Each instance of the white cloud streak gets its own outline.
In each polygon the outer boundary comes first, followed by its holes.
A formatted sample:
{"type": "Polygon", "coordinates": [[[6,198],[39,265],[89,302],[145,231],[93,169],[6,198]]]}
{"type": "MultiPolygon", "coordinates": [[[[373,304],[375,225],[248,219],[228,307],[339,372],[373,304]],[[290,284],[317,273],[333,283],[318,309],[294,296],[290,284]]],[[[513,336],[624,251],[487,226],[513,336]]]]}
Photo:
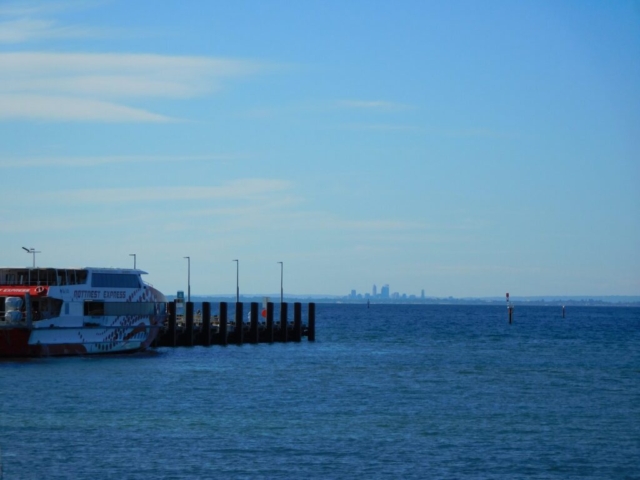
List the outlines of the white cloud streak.
{"type": "Polygon", "coordinates": [[[32,16],[52,14],[67,10],[77,10],[89,8],[105,2],[100,1],[80,0],[55,1],[39,2],[22,0],[17,2],[7,2],[0,6],[0,15],[5,16],[32,16]]]}
{"type": "MultiPolygon", "coordinates": [[[[155,228],[174,224],[172,228],[181,231],[192,230],[195,218],[199,222],[204,218],[225,219],[217,227],[239,232],[272,219],[281,218],[282,210],[298,203],[297,199],[290,194],[291,182],[277,179],[243,178],[216,186],[198,186],[74,189],[34,194],[23,200],[22,208],[47,204],[48,209],[34,208],[32,216],[17,215],[15,211],[6,211],[0,232],[19,231],[41,231],[95,227],[103,228],[118,225],[135,225],[155,228]],[[96,206],[103,212],[97,221],[95,211],[96,206]],[[189,203],[191,208],[186,211],[181,207],[189,203]],[[179,209],[169,208],[181,204],[179,209]]],[[[19,193],[5,191],[4,195],[11,198],[19,193]]]]}
{"type": "Polygon", "coordinates": [[[21,52],[17,53],[0,53],[0,64],[3,68],[3,74],[0,78],[0,120],[10,118],[66,121],[144,122],[164,122],[173,120],[169,116],[144,110],[135,106],[123,104],[132,100],[146,98],[191,98],[207,94],[219,88],[223,79],[252,75],[261,71],[266,66],[257,62],[221,58],[168,56],[148,54],[95,54],[21,52]]]}
{"type": "Polygon", "coordinates": [[[0,119],[32,119],[45,120],[54,119],[66,121],[91,121],[114,122],[169,122],[172,118],[138,109],[103,101],[89,99],[66,97],[55,97],[39,95],[0,95],[0,119]]]}
{"type": "Polygon", "coordinates": [[[174,156],[160,155],[130,155],[71,157],[50,157],[16,158],[0,159],[0,168],[13,168],[53,167],[57,168],[64,167],[93,167],[102,165],[115,164],[154,163],[197,162],[209,162],[214,161],[218,162],[242,160],[250,157],[246,155],[220,154],[222,155],[178,155],[174,156]]]}
{"type": "MultiPolygon", "coordinates": [[[[121,53],[75,53],[23,51],[0,53],[0,121],[13,119],[47,121],[132,122],[164,122],[175,120],[170,114],[150,111],[133,102],[145,99],[187,99],[206,95],[220,89],[225,79],[255,74],[266,66],[255,62],[221,58],[121,53]]],[[[50,42],[57,39],[74,39],[103,37],[117,33],[93,26],[65,24],[53,17],[61,12],[95,7],[97,2],[71,1],[17,2],[0,4],[0,44],[10,45],[42,41],[50,42]]]]}
{"type": "Polygon", "coordinates": [[[100,30],[74,26],[58,26],[55,21],[49,20],[23,18],[4,22],[0,22],[0,44],[14,44],[43,39],[70,38],[79,38],[96,37],[101,36],[100,30]]]}
{"type": "Polygon", "coordinates": [[[289,182],[281,180],[259,179],[240,179],[221,186],[193,187],[148,187],[126,188],[82,189],[50,192],[32,196],[32,199],[54,203],[107,204],[137,202],[167,202],[221,199],[250,200],[283,191],[289,188],[289,182]]]}
{"type": "Polygon", "coordinates": [[[217,87],[221,78],[244,76],[257,73],[262,67],[260,63],[222,58],[165,56],[152,54],[96,54],[21,52],[19,53],[0,53],[0,63],[6,72],[0,80],[0,92],[47,92],[51,94],[100,95],[119,97],[141,96],[178,98],[191,97],[208,92],[217,87]]]}
{"type": "Polygon", "coordinates": [[[0,43],[13,44],[60,39],[87,38],[98,38],[116,34],[95,26],[69,25],[61,25],[57,20],[50,18],[52,15],[74,10],[78,11],[97,6],[101,2],[81,1],[70,1],[58,2],[54,1],[38,2],[21,1],[13,3],[6,3],[0,6],[0,16],[7,19],[0,22],[0,43]]]}
{"type": "Polygon", "coordinates": [[[379,100],[368,101],[362,100],[343,100],[336,103],[339,107],[356,109],[367,110],[390,111],[403,110],[412,109],[410,105],[394,102],[379,100]]]}
{"type": "Polygon", "coordinates": [[[415,132],[419,132],[424,130],[422,127],[413,125],[391,124],[374,124],[352,123],[354,124],[343,125],[338,128],[350,130],[373,131],[398,131],[415,132]]]}

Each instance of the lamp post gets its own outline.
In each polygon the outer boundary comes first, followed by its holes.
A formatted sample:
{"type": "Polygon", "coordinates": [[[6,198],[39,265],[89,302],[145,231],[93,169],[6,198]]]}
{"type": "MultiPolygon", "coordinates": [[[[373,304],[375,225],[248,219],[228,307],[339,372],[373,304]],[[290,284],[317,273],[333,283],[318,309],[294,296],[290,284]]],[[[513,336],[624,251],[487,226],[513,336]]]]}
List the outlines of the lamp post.
{"type": "Polygon", "coordinates": [[[239,261],[238,259],[234,259],[233,262],[236,262],[237,269],[236,267],[237,272],[236,286],[236,303],[240,302],[239,301],[239,261]]]}
{"type": "Polygon", "coordinates": [[[133,254],[129,254],[129,256],[133,256],[134,258],[134,269],[136,269],[136,255],[135,253],[133,254]]]}
{"type": "Polygon", "coordinates": [[[35,249],[33,247],[29,249],[25,248],[27,247],[22,247],[22,249],[29,253],[33,255],[33,267],[35,270],[35,254],[38,253],[42,253],[39,251],[35,251],[35,249]]]}
{"type": "Polygon", "coordinates": [[[190,257],[188,256],[183,257],[183,258],[188,260],[188,294],[187,301],[190,302],[190,257]]]}
{"type": "Polygon", "coordinates": [[[283,302],[283,262],[279,261],[281,262],[276,262],[281,265],[281,296],[280,294],[281,301],[281,305],[283,302]]]}

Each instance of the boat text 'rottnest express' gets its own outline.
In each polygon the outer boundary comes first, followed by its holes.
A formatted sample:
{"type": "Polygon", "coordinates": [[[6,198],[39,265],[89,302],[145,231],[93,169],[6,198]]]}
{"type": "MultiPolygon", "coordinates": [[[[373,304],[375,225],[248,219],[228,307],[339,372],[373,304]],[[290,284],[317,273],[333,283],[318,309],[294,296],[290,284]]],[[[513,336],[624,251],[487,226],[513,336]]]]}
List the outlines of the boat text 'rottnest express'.
{"type": "Polygon", "coordinates": [[[151,285],[143,281],[141,275],[147,273],[138,269],[96,268],[0,268],[0,357],[120,353],[144,350],[152,343],[167,317],[167,305],[165,296],[151,285]]]}

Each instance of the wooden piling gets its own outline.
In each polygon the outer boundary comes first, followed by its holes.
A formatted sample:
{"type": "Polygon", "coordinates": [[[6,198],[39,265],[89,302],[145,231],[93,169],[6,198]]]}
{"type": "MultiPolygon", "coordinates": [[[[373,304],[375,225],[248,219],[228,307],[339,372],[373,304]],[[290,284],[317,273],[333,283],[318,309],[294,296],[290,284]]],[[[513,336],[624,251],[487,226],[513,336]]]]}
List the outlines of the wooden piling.
{"type": "Polygon", "coordinates": [[[255,344],[259,343],[258,330],[259,321],[258,308],[258,302],[251,302],[250,309],[250,343],[255,344]]]}
{"type": "Polygon", "coordinates": [[[242,345],[243,343],[244,324],[243,319],[243,304],[240,302],[236,302],[235,307],[235,340],[238,345],[242,345]]]}
{"type": "Polygon", "coordinates": [[[274,339],[274,327],[273,318],[274,304],[268,301],[266,311],[267,309],[266,316],[266,339],[265,341],[269,343],[273,343],[274,339]]]}
{"type": "Polygon", "coordinates": [[[509,324],[512,324],[513,311],[513,307],[509,306],[508,309],[509,320],[509,324]]]}
{"type": "MultiPolygon", "coordinates": [[[[280,318],[279,322],[274,321],[274,305],[271,301],[266,304],[266,327],[261,328],[259,309],[259,305],[256,301],[251,303],[251,320],[247,326],[243,316],[243,303],[236,302],[235,311],[236,315],[234,333],[229,333],[228,306],[227,302],[221,302],[219,312],[219,323],[217,329],[212,325],[211,306],[209,302],[202,302],[202,323],[196,324],[194,314],[194,304],[190,302],[185,303],[185,324],[178,324],[177,310],[178,302],[167,302],[168,325],[162,326],[154,342],[151,347],[170,347],[199,345],[208,346],[214,344],[227,345],[231,342],[241,346],[246,341],[253,343],[269,342],[267,343],[293,341],[300,342],[303,336],[307,336],[309,341],[315,341],[315,303],[308,303],[308,320],[307,325],[302,325],[302,305],[299,301],[294,303],[293,321],[290,326],[288,322],[288,304],[284,302],[280,304],[280,318]]],[[[509,307],[509,323],[512,323],[513,307],[509,307]]]]}
{"type": "Polygon", "coordinates": [[[211,346],[211,315],[210,302],[203,302],[202,307],[202,323],[201,338],[199,343],[204,346],[211,346]]]}
{"type": "Polygon", "coordinates": [[[168,346],[173,347],[177,345],[176,338],[177,340],[176,327],[176,302],[174,301],[167,304],[169,313],[168,332],[168,346]]]}
{"type": "Polygon", "coordinates": [[[287,323],[287,302],[282,302],[280,306],[280,342],[287,342],[288,338],[287,337],[288,324],[287,323]]]}
{"type": "Polygon", "coordinates": [[[220,302],[219,327],[217,339],[217,343],[224,346],[228,345],[228,327],[227,329],[228,321],[228,316],[227,314],[228,310],[228,306],[226,302],[220,302]]]}
{"type": "Polygon", "coordinates": [[[294,313],[293,336],[293,341],[297,342],[301,342],[302,332],[301,306],[301,302],[294,302],[294,313]]]}
{"type": "Polygon", "coordinates": [[[185,330],[184,334],[183,343],[186,346],[193,346],[194,342],[194,306],[193,302],[186,302],[185,321],[185,330]]]}
{"type": "Polygon", "coordinates": [[[307,335],[308,341],[315,342],[315,303],[311,302],[308,306],[308,320],[307,335]]]}

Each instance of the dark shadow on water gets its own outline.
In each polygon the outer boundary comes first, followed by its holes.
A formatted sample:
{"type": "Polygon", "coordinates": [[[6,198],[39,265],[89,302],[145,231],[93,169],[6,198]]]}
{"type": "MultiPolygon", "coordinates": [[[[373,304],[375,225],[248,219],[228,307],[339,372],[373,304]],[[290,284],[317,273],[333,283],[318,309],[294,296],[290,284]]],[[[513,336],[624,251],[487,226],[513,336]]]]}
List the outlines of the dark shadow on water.
{"type": "Polygon", "coordinates": [[[46,356],[36,357],[0,357],[0,367],[16,365],[39,364],[45,363],[69,361],[74,359],[79,360],[96,361],[122,359],[142,360],[160,358],[168,354],[168,352],[155,349],[149,349],[141,352],[125,353],[107,353],[79,355],[46,356]]]}

